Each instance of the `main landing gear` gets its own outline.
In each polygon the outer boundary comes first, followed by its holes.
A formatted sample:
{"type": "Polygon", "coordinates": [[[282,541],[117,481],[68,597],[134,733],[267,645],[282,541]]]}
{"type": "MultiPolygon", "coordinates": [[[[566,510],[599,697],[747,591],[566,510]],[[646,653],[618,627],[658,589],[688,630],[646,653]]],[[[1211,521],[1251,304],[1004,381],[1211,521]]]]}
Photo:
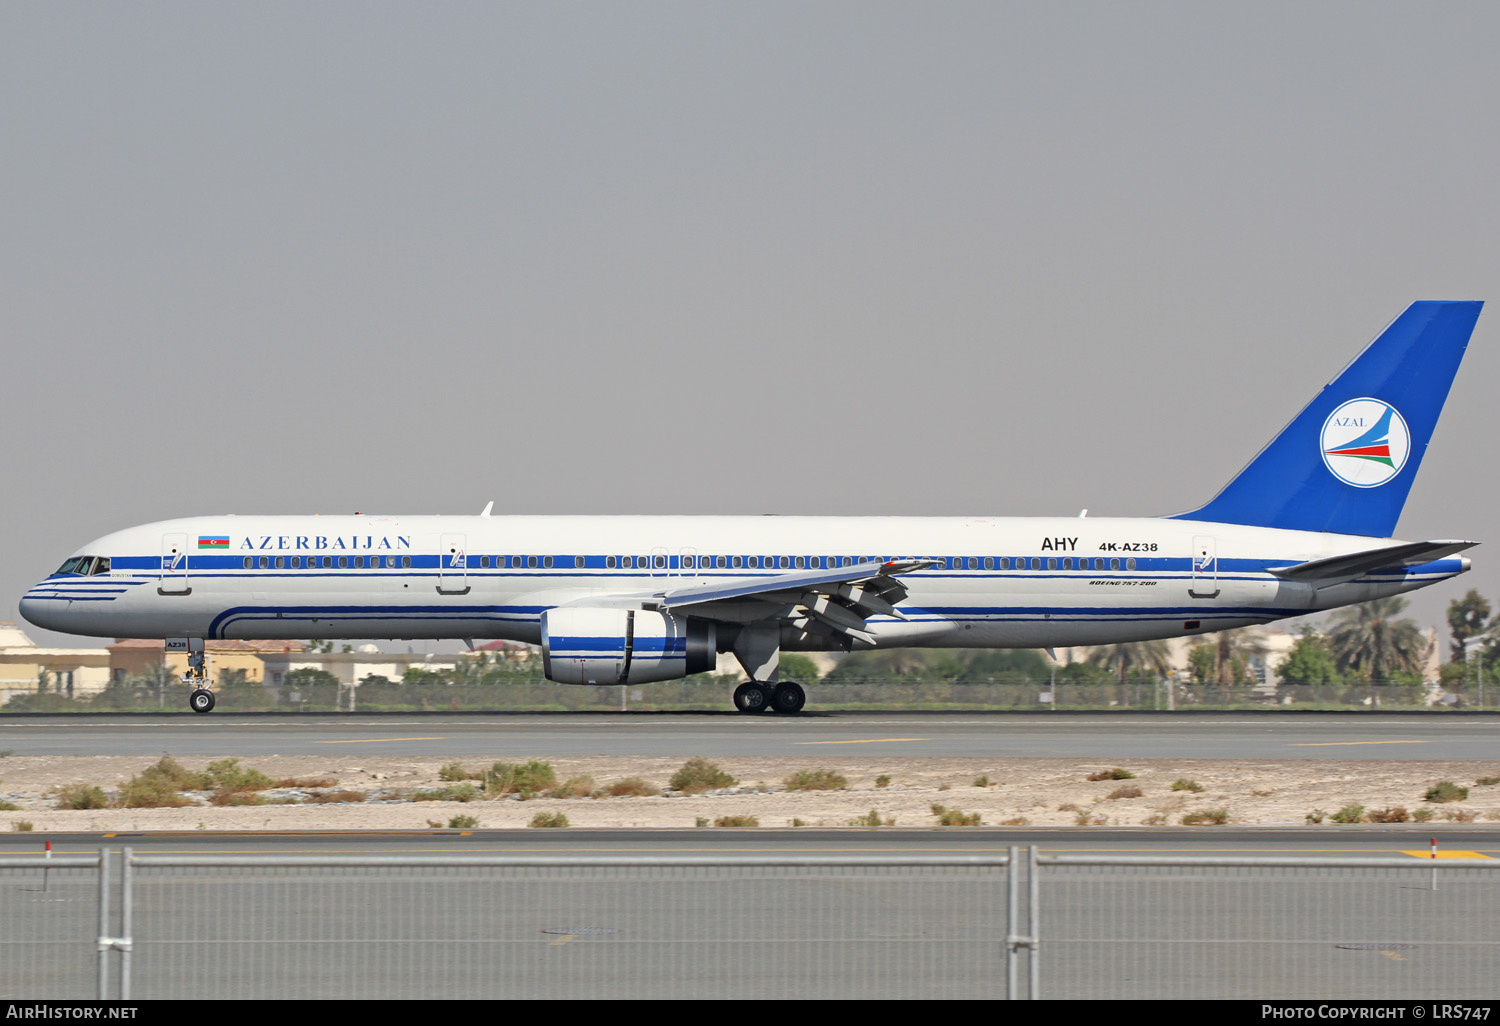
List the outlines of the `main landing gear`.
{"type": "Polygon", "coordinates": [[[806,698],[804,689],[797,683],[790,681],[783,681],[776,683],[757,681],[747,681],[737,686],[733,698],[736,708],[743,713],[777,712],[789,715],[799,713],[805,704],[806,698]]]}
{"type": "Polygon", "coordinates": [[[183,675],[183,683],[193,687],[189,697],[189,707],[196,713],[207,713],[215,707],[215,697],[209,686],[206,668],[205,644],[203,639],[189,639],[188,672],[183,675]]]}

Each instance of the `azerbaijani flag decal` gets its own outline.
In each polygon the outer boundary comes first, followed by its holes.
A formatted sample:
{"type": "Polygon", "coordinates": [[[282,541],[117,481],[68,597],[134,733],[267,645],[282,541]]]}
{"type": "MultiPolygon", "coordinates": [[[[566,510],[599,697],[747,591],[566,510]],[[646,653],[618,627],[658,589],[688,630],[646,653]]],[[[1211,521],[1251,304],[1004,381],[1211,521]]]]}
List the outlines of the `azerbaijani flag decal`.
{"type": "Polygon", "coordinates": [[[1410,434],[1404,419],[1392,406],[1378,399],[1360,398],[1343,403],[1327,419],[1321,433],[1321,448],[1325,466],[1341,481],[1357,487],[1374,487],[1385,483],[1400,473],[1410,451],[1410,434]]]}
{"type": "Polygon", "coordinates": [[[223,536],[216,535],[212,536],[199,536],[198,541],[198,550],[221,550],[228,551],[230,540],[229,536],[223,536]]]}

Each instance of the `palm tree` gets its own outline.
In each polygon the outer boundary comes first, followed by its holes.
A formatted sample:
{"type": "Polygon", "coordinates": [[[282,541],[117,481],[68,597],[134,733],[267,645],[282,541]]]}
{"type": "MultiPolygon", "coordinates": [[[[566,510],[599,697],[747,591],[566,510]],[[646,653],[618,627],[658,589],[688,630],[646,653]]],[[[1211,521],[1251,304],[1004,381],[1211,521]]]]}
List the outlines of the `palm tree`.
{"type": "Polygon", "coordinates": [[[1409,618],[1396,620],[1396,616],[1407,607],[1407,601],[1398,595],[1372,600],[1340,610],[1335,614],[1327,634],[1330,647],[1340,669],[1367,672],[1371,680],[1387,679],[1392,672],[1420,673],[1429,645],[1415,622],[1409,618]]]}
{"type": "Polygon", "coordinates": [[[1222,686],[1229,686],[1243,673],[1247,673],[1253,659],[1262,658],[1268,649],[1263,637],[1249,633],[1245,628],[1222,631],[1216,634],[1216,651],[1215,674],[1217,682],[1222,686]]]}
{"type": "Polygon", "coordinates": [[[1159,674],[1170,671],[1170,647],[1168,641],[1159,639],[1099,647],[1089,653],[1089,661],[1107,668],[1116,673],[1122,685],[1133,671],[1148,670],[1159,674]]]}

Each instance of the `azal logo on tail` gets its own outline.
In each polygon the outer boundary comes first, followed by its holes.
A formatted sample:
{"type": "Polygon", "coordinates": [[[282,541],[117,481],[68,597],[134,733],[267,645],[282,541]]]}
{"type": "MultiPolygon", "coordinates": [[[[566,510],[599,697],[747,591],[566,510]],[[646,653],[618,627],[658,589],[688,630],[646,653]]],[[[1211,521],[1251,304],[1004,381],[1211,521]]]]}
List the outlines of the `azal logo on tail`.
{"type": "Polygon", "coordinates": [[[1410,433],[1404,418],[1389,403],[1373,398],[1361,398],[1342,403],[1325,421],[1320,437],[1323,460],[1329,471],[1340,480],[1355,487],[1367,488],[1379,486],[1394,478],[1404,466],[1410,451],[1410,433]]]}

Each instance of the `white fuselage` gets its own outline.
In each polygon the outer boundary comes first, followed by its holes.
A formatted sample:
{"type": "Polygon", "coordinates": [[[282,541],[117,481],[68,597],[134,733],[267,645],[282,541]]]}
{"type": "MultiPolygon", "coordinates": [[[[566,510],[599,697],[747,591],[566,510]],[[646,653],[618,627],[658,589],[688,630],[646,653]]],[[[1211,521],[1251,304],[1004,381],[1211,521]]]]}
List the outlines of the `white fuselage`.
{"type": "Polygon", "coordinates": [[[77,551],[86,573],[53,573],[20,601],[22,614],[37,626],[69,633],[120,638],[493,638],[538,643],[542,612],[564,605],[634,605],[664,591],[767,577],[850,561],[915,557],[942,563],[899,578],[910,594],[898,607],[905,617],[871,616],[867,632],[877,646],[1040,647],[1105,644],[1223,630],[1414,590],[1465,571],[1469,560],[1452,557],[1413,567],[1385,569],[1322,590],[1280,579],[1267,570],[1389,544],[1389,540],[1169,519],[640,516],[354,516],[211,516],[159,522],[107,535],[77,551]]]}

